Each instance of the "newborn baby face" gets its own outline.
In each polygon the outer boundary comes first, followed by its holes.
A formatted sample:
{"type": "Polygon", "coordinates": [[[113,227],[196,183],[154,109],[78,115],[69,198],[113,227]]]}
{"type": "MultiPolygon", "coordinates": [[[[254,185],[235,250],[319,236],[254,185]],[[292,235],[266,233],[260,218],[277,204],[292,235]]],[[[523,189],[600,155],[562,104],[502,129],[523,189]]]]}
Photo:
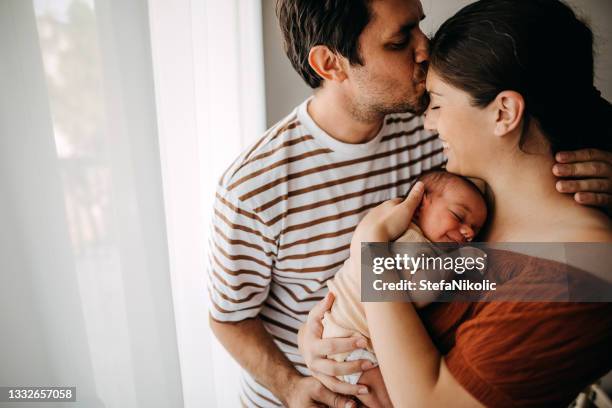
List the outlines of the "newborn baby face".
{"type": "Polygon", "coordinates": [[[422,229],[425,236],[433,242],[453,242],[460,243],[472,241],[486,221],[487,209],[484,199],[467,181],[457,178],[446,182],[443,186],[432,190],[428,186],[415,222],[422,229]]]}

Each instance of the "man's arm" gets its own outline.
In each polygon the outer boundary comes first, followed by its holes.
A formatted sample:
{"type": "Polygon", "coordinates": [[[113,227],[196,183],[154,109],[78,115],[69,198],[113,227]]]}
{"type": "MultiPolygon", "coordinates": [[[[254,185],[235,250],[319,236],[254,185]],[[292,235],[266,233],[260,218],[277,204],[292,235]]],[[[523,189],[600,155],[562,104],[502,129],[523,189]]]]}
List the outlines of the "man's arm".
{"type": "Polygon", "coordinates": [[[216,197],[210,242],[208,277],[210,324],[213,331],[222,344],[237,361],[258,382],[268,389],[287,406],[294,407],[318,406],[318,402],[331,406],[344,407],[350,402],[348,398],[331,392],[314,378],[301,376],[277,346],[259,318],[259,313],[268,296],[271,282],[274,255],[276,251],[275,231],[271,230],[263,220],[233,193],[219,185],[216,197]]]}
{"type": "Polygon", "coordinates": [[[220,342],[242,367],[252,375],[254,379],[268,389],[282,401],[284,405],[288,405],[287,394],[288,385],[296,382],[301,376],[275,344],[265,329],[259,318],[248,319],[238,322],[218,322],[211,315],[209,318],[210,326],[215,335],[220,342]]]}
{"type": "Polygon", "coordinates": [[[298,407],[317,406],[315,400],[328,406],[335,407],[354,406],[354,402],[343,396],[333,393],[326,388],[317,380],[312,377],[304,377],[294,368],[292,364],[275,344],[259,318],[254,318],[232,323],[215,321],[211,316],[209,320],[212,330],[221,343],[243,368],[249,372],[252,377],[278,397],[285,406],[298,407]]]}

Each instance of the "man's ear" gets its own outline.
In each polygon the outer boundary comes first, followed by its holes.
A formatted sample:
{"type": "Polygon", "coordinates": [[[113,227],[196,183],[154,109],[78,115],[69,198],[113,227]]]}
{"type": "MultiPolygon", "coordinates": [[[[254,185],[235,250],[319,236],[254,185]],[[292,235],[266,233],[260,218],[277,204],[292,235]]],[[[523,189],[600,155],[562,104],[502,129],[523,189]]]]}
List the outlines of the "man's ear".
{"type": "Polygon", "coordinates": [[[503,136],[518,128],[522,123],[525,106],[524,98],[518,92],[512,91],[502,91],[497,96],[493,102],[496,118],[494,132],[495,136],[503,136]]]}
{"type": "Polygon", "coordinates": [[[329,81],[336,81],[340,82],[347,78],[341,59],[341,56],[331,51],[327,46],[322,45],[318,45],[311,48],[308,59],[310,65],[315,72],[323,79],[329,81]]]}

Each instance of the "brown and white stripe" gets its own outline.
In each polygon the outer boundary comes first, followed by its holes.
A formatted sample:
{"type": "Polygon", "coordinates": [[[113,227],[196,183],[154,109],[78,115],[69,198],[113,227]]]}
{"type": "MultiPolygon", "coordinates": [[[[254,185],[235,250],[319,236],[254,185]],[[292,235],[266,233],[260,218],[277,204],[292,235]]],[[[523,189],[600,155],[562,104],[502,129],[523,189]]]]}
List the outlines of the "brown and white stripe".
{"type": "MultiPolygon", "coordinates": [[[[339,142],[323,132],[306,113],[306,101],[270,130],[232,164],[219,180],[209,242],[209,281],[210,314],[218,321],[236,321],[259,316],[279,347],[303,374],[309,374],[297,349],[296,332],[309,311],[327,292],[326,281],[332,277],[348,257],[352,232],[367,210],[386,200],[405,195],[414,180],[424,171],[444,166],[444,159],[441,144],[436,136],[424,130],[421,117],[410,114],[394,114],[387,117],[378,136],[369,143],[354,145],[339,142]]],[[[242,401],[247,406],[280,406],[278,400],[245,372],[242,401]]]]}

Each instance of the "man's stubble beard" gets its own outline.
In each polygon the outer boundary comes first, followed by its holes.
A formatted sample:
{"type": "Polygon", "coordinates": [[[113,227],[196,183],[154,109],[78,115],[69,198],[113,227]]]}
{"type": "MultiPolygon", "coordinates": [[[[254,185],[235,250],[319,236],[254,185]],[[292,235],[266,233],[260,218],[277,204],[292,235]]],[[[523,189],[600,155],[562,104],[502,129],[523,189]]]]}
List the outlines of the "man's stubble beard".
{"type": "Polygon", "coordinates": [[[378,120],[387,115],[397,113],[403,113],[408,112],[418,115],[422,115],[427,107],[429,100],[427,93],[423,92],[421,95],[417,95],[416,90],[409,96],[400,100],[383,103],[379,102],[382,98],[368,97],[366,101],[353,101],[351,112],[352,116],[356,119],[362,122],[370,122],[378,120]]]}
{"type": "Polygon", "coordinates": [[[351,104],[351,113],[355,119],[364,122],[372,122],[378,120],[389,114],[409,112],[418,115],[422,115],[425,111],[429,103],[429,97],[423,86],[421,93],[419,93],[419,82],[425,80],[427,67],[425,64],[416,67],[413,75],[411,88],[407,90],[405,95],[397,97],[393,100],[386,100],[388,96],[394,93],[402,85],[395,82],[376,89],[372,89],[365,85],[375,83],[375,78],[371,76],[367,71],[361,71],[360,80],[361,85],[359,94],[363,96],[357,100],[353,100],[351,104]]]}

